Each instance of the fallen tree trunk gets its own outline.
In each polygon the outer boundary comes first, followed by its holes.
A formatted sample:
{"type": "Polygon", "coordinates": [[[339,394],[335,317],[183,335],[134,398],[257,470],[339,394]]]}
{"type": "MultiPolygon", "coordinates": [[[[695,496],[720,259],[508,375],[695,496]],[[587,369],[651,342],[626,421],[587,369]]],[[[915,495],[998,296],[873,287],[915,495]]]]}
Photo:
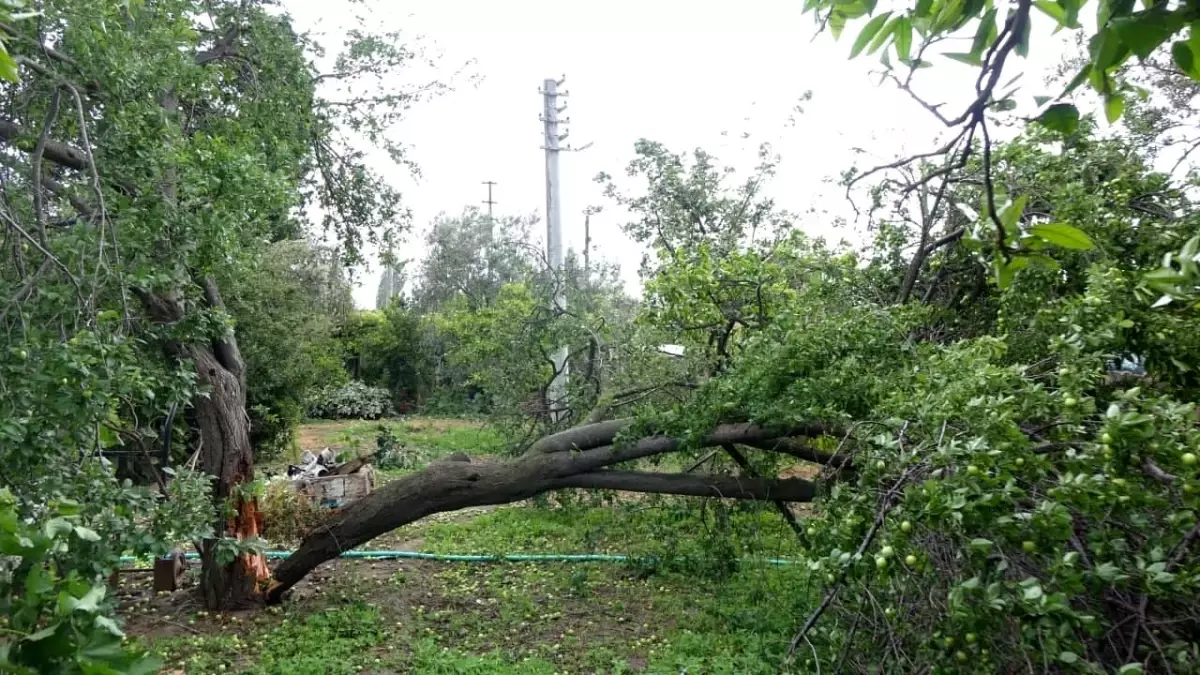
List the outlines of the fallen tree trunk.
{"type": "Polygon", "coordinates": [[[800,479],[782,479],[776,480],[748,477],[724,476],[712,476],[616,471],[598,471],[557,479],[551,489],[562,488],[610,489],[624,491],[692,496],[787,502],[810,502],[814,496],[814,483],[800,479]]]}
{"type": "MultiPolygon", "coordinates": [[[[759,478],[604,470],[611,465],[679,450],[683,443],[667,436],[651,436],[618,446],[611,445],[613,438],[628,426],[628,420],[575,428],[544,439],[519,458],[504,462],[438,461],[419,472],[389,483],[344,510],[337,520],[310,533],[296,550],[275,569],[273,582],[267,593],[267,602],[278,603],[290,589],[317,566],[380,535],[430,515],[475,506],[505,504],[523,500],[551,490],[567,488],[604,489],[760,500],[811,501],[817,488],[810,482],[799,479],[774,480],[759,478]]],[[[781,437],[780,431],[750,424],[719,425],[699,443],[702,447],[730,444],[762,444],[781,437]]]]}

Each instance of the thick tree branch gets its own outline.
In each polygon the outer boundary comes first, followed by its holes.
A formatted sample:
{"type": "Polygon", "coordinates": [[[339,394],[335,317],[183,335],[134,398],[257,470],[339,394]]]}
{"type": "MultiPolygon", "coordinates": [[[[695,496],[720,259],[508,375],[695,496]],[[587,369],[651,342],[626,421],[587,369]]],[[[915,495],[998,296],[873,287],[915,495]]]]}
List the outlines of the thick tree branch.
{"type": "Polygon", "coordinates": [[[823,465],[841,467],[848,471],[853,471],[853,464],[849,455],[842,453],[826,453],[815,449],[798,438],[782,437],[764,440],[754,440],[742,443],[763,450],[784,454],[801,460],[823,465]]]}
{"type": "MultiPolygon", "coordinates": [[[[93,207],[75,194],[69,187],[47,176],[42,176],[41,181],[42,187],[54,195],[68,201],[81,217],[89,219],[94,215],[93,207]]],[[[7,166],[21,173],[31,172],[30,166],[18,160],[15,156],[5,153],[0,153],[0,164],[7,166]]],[[[49,223],[49,225],[58,225],[61,223],[49,223]]]]}
{"type": "Polygon", "coordinates": [[[31,184],[33,195],[33,203],[34,215],[40,241],[43,245],[47,245],[45,210],[42,177],[42,161],[51,128],[57,120],[61,97],[60,89],[56,87],[49,103],[47,114],[40,134],[31,156],[31,184]]]}
{"type": "Polygon", "coordinates": [[[800,479],[781,479],[775,480],[748,477],[712,476],[606,470],[564,477],[551,482],[551,489],[570,488],[609,489],[636,492],[754,500],[772,500],[779,503],[811,501],[815,494],[815,486],[810,482],[800,479]]]}
{"type": "MultiPolygon", "coordinates": [[[[551,453],[591,449],[613,444],[615,438],[634,423],[631,417],[575,427],[543,438],[533,444],[529,449],[530,453],[551,453]]],[[[699,443],[702,447],[732,443],[748,444],[790,436],[805,436],[838,435],[838,429],[819,423],[813,423],[782,428],[769,428],[747,423],[720,425],[699,443]]],[[[668,437],[650,436],[636,441],[635,445],[667,443],[674,449],[678,444],[677,440],[668,437]]]]}
{"type": "MultiPolygon", "coordinates": [[[[766,481],[761,479],[700,477],[681,474],[649,474],[599,471],[608,466],[678,450],[688,444],[668,436],[650,436],[617,446],[601,445],[629,426],[631,420],[620,420],[566,430],[535,443],[532,450],[512,461],[487,463],[460,462],[435,462],[423,470],[387,484],[344,510],[338,520],[309,535],[296,552],[275,570],[275,584],[268,592],[268,601],[280,602],[285,592],[316,566],[380,535],[435,513],[451,511],[473,506],[512,503],[555,489],[570,487],[614,489],[692,495],[809,501],[816,487],[803,480],[766,481]],[[546,451],[547,447],[574,451],[546,451]]],[[[763,442],[775,438],[768,429],[752,424],[729,424],[716,427],[699,442],[700,446],[763,442]]]]}
{"type": "MultiPolygon", "coordinates": [[[[213,340],[213,350],[214,354],[223,367],[241,381],[244,379],[245,366],[234,334],[231,329],[221,338],[213,340]]],[[[210,308],[223,311],[225,306],[215,281],[212,277],[207,276],[200,279],[199,283],[202,287],[206,303],[210,308]]]]}
{"type": "MultiPolygon", "coordinates": [[[[45,159],[59,165],[76,170],[85,170],[88,166],[86,153],[67,144],[48,140],[45,145],[44,154],[45,159]]],[[[0,119],[0,141],[4,141],[26,152],[33,152],[36,147],[38,135],[10,121],[0,119]]]]}

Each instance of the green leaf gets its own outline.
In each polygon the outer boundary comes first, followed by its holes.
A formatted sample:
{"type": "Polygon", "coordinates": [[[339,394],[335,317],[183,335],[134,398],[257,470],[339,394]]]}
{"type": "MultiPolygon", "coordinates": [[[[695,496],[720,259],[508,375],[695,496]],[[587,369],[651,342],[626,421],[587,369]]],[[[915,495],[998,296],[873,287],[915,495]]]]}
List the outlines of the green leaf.
{"type": "Polygon", "coordinates": [[[1142,675],[1144,668],[1143,664],[1139,663],[1130,663],[1124,665],[1117,671],[1118,675],[1142,675]]]}
{"type": "Polygon", "coordinates": [[[19,73],[17,64],[0,42],[0,78],[11,83],[15,83],[19,82],[19,73]]]}
{"type": "Polygon", "coordinates": [[[845,15],[834,9],[829,15],[828,24],[829,29],[835,40],[839,38],[845,26],[846,20],[845,15]]]}
{"type": "Polygon", "coordinates": [[[1200,68],[1197,67],[1200,59],[1197,59],[1197,54],[1191,41],[1180,40],[1173,43],[1171,51],[1173,60],[1176,66],[1184,73],[1193,79],[1200,80],[1200,68]]]}
{"type": "Polygon", "coordinates": [[[1044,593],[1040,584],[1034,584],[1025,588],[1023,592],[1023,598],[1028,601],[1035,601],[1043,597],[1044,593]]]}
{"type": "Polygon", "coordinates": [[[93,613],[98,611],[100,602],[102,602],[106,594],[106,587],[103,585],[98,585],[91,588],[83,597],[76,599],[72,598],[67,604],[71,611],[82,611],[88,613],[93,613]]]}
{"type": "Polygon", "coordinates": [[[1121,63],[1129,55],[1129,47],[1118,37],[1113,28],[1107,27],[1092,38],[1089,47],[1092,57],[1094,69],[1103,72],[1121,63]]]}
{"type": "Polygon", "coordinates": [[[1038,9],[1061,25],[1065,24],[1067,16],[1065,9],[1057,3],[1050,0],[1035,0],[1034,4],[1038,9]]]}
{"type": "Polygon", "coordinates": [[[28,597],[35,597],[53,591],[54,587],[54,583],[47,569],[41,565],[35,565],[30,570],[25,579],[25,591],[28,597]]]}
{"type": "Polygon", "coordinates": [[[977,55],[981,59],[983,53],[989,48],[995,40],[998,34],[998,30],[996,22],[997,10],[994,8],[988,11],[981,19],[972,43],[971,53],[977,55]]]}
{"type": "Polygon", "coordinates": [[[899,21],[897,21],[893,30],[895,38],[895,48],[898,59],[902,62],[907,62],[910,58],[912,39],[912,26],[910,20],[906,17],[900,17],[899,21]]]}
{"type": "MultiPolygon", "coordinates": [[[[1072,93],[1082,84],[1088,80],[1092,72],[1093,67],[1091,63],[1087,63],[1072,79],[1064,90],[1064,95],[1072,93]]],[[[1037,104],[1040,106],[1045,102],[1037,104]]],[[[1049,96],[1045,98],[1049,101],[1049,96]]]]}
{"type": "Polygon", "coordinates": [[[1162,10],[1155,9],[1137,13],[1129,17],[1113,19],[1110,24],[1113,30],[1122,43],[1141,59],[1145,59],[1154,51],[1182,27],[1175,14],[1162,10]]]}
{"type": "Polygon", "coordinates": [[[1103,0],[1098,4],[1097,11],[1097,25],[1102,26],[1107,25],[1110,19],[1121,17],[1128,16],[1135,4],[1135,0],[1103,0]]]}
{"type": "MultiPolygon", "coordinates": [[[[873,53],[880,49],[886,42],[889,37],[894,34],[895,26],[902,17],[898,16],[892,18],[884,28],[875,36],[867,50],[868,53],[873,53]]],[[[886,58],[886,51],[884,55],[886,58]]]]}
{"type": "Polygon", "coordinates": [[[1065,103],[1057,103],[1046,109],[1035,121],[1050,129],[1066,135],[1071,135],[1077,130],[1080,118],[1079,111],[1074,105],[1065,103]]]}
{"type": "Polygon", "coordinates": [[[980,55],[972,53],[946,53],[944,56],[951,59],[968,65],[974,67],[978,67],[982,65],[982,58],[980,55]]]}
{"type": "Polygon", "coordinates": [[[127,657],[119,637],[109,632],[103,633],[94,633],[89,641],[80,650],[80,654],[89,660],[102,663],[112,663],[127,657]]]}
{"type": "Polygon", "coordinates": [[[63,625],[60,621],[59,623],[54,623],[25,638],[27,640],[33,642],[41,641],[53,636],[63,625]]]}
{"type": "Polygon", "coordinates": [[[95,625],[100,628],[108,632],[115,637],[125,637],[123,632],[113,619],[98,614],[95,618],[95,625]]]}
{"type": "Polygon", "coordinates": [[[53,503],[53,508],[60,516],[70,516],[77,515],[81,512],[82,507],[77,501],[68,499],[62,499],[53,503]]]}
{"type": "Polygon", "coordinates": [[[100,541],[101,537],[98,533],[91,529],[83,526],[75,526],[74,533],[81,539],[85,541],[94,542],[100,541]]]}
{"type": "Polygon", "coordinates": [[[1011,283],[1017,272],[1029,265],[1029,258],[1022,256],[1016,255],[1010,260],[1006,261],[1000,258],[996,260],[997,281],[998,285],[1001,289],[1007,288],[1011,283]]]}
{"type": "Polygon", "coordinates": [[[937,34],[945,31],[950,27],[957,23],[963,14],[964,4],[964,0],[947,0],[938,14],[937,18],[932,27],[931,32],[937,34]]]}
{"type": "Polygon", "coordinates": [[[1116,566],[1108,562],[1106,562],[1099,565],[1095,568],[1095,573],[1102,579],[1107,582],[1112,582],[1124,576],[1116,566]]]}
{"type": "Polygon", "coordinates": [[[970,543],[971,546],[975,548],[986,549],[990,548],[994,544],[991,540],[984,538],[974,538],[970,543]]]}
{"type": "Polygon", "coordinates": [[[1076,227],[1063,223],[1038,224],[1031,228],[1031,234],[1059,247],[1080,250],[1089,250],[1094,247],[1094,243],[1086,233],[1076,227]]]}
{"type": "Polygon", "coordinates": [[[1079,657],[1075,653],[1068,651],[1062,651],[1058,656],[1059,661],[1068,664],[1073,664],[1079,661],[1079,657]]]}
{"type": "Polygon", "coordinates": [[[1065,15],[1065,25],[1070,28],[1079,28],[1078,16],[1082,4],[1081,0],[1058,0],[1058,4],[1064,8],[1065,15]]]}
{"type": "Polygon", "coordinates": [[[61,533],[69,533],[74,529],[74,525],[69,521],[64,518],[53,518],[44,523],[43,530],[46,536],[52,539],[61,533]]]}
{"type": "Polygon", "coordinates": [[[1125,101],[1123,96],[1119,94],[1113,94],[1106,99],[1105,104],[1105,112],[1107,121],[1112,124],[1121,118],[1125,107],[1125,101]]]}
{"type": "Polygon", "coordinates": [[[891,12],[885,12],[872,18],[860,32],[851,50],[850,58],[854,58],[860,54],[891,17],[891,12]]]}
{"type": "Polygon", "coordinates": [[[1004,208],[998,216],[1007,236],[1014,239],[1019,232],[1018,225],[1023,214],[1029,197],[1024,195],[1019,197],[1004,208]]]}

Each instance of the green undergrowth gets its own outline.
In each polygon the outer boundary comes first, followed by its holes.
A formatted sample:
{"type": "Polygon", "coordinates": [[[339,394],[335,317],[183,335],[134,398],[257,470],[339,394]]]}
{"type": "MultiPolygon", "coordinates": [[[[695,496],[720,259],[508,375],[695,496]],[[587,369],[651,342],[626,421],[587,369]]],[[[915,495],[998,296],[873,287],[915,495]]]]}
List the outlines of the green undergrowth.
{"type": "MultiPolygon", "coordinates": [[[[754,569],[716,581],[669,573],[646,577],[616,565],[436,564],[424,563],[389,566],[372,565],[370,574],[340,576],[327,582],[316,597],[239,622],[226,622],[219,634],[185,635],[145,641],[170,664],[189,673],[235,672],[257,675],[371,673],[681,673],[776,673],[795,617],[808,604],[797,589],[804,589],[801,569],[754,569]]],[[[351,567],[366,570],[370,563],[354,563],[351,567]]]]}
{"type": "Polygon", "coordinates": [[[343,448],[373,448],[381,424],[390,428],[402,442],[446,454],[457,451],[486,454],[498,451],[502,438],[492,430],[473,420],[412,417],[406,419],[374,421],[369,420],[337,421],[314,420],[303,424],[304,435],[317,445],[343,448]]]}
{"type": "Polygon", "coordinates": [[[519,673],[778,673],[789,638],[814,601],[807,566],[769,566],[754,559],[800,556],[795,536],[772,508],[707,501],[699,510],[694,500],[652,496],[624,502],[598,496],[553,495],[540,504],[500,508],[468,520],[421,523],[422,551],[448,553],[623,553],[635,557],[631,563],[439,563],[424,561],[340,561],[326,575],[311,579],[289,604],[235,621],[210,617],[174,617],[199,632],[145,640],[170,664],[189,673],[305,674],[378,673],[514,674],[519,673]]]}

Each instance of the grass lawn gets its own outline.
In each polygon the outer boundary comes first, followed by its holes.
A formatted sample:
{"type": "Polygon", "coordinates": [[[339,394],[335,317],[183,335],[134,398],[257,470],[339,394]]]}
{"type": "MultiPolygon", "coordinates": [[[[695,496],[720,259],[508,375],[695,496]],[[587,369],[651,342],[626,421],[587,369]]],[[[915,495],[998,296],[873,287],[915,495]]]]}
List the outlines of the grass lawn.
{"type": "MultiPolygon", "coordinates": [[[[431,673],[777,673],[790,635],[811,605],[804,567],[767,566],[761,559],[799,554],[794,536],[774,511],[745,503],[696,509],[697,501],[653,496],[631,499],[577,492],[504,508],[441,515],[399,530],[363,548],[398,548],[444,553],[623,553],[633,557],[630,563],[447,563],[407,560],[382,561],[338,560],[321,567],[300,584],[284,607],[214,616],[203,612],[191,589],[155,597],[146,587],[149,578],[126,576],[119,594],[129,633],[165,657],[169,672],[282,674],[431,673]]],[[[404,440],[442,454],[461,450],[473,455],[495,449],[495,438],[470,423],[420,419],[396,423],[404,440]]],[[[378,423],[307,424],[302,437],[307,447],[372,442],[378,423]]]]}

